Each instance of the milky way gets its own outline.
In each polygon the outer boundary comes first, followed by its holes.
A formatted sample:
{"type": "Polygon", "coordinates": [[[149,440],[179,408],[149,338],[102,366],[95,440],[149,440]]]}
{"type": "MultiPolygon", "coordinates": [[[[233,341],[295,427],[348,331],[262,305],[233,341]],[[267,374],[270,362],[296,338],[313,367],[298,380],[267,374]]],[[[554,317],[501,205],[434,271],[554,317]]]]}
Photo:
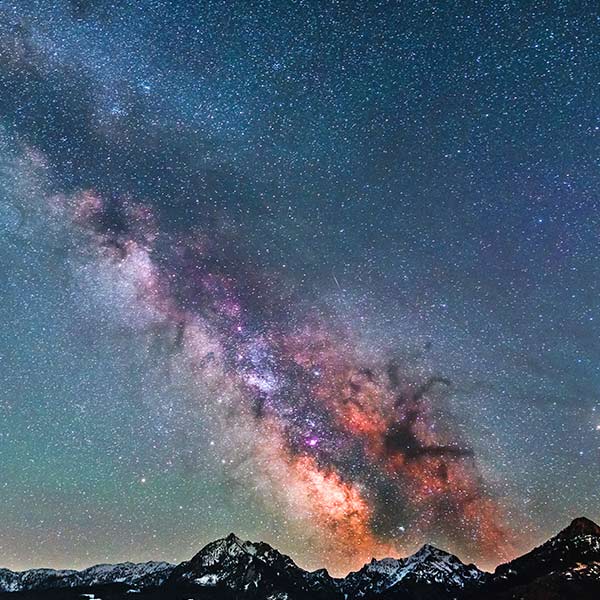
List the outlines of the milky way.
{"type": "Polygon", "coordinates": [[[175,2],[150,2],[111,10],[102,2],[0,4],[0,227],[2,296],[0,461],[8,467],[0,480],[6,526],[0,537],[7,566],[83,566],[95,561],[150,558],[184,560],[208,540],[230,532],[271,542],[306,565],[344,573],[374,556],[404,555],[427,540],[487,567],[513,556],[579,513],[598,519],[597,464],[600,440],[598,324],[598,223],[597,8],[524,10],[515,2],[496,7],[337,3],[214,2],[197,7],[175,2]]]}
{"type": "Polygon", "coordinates": [[[112,311],[123,312],[123,325],[168,337],[174,362],[184,364],[198,386],[215,388],[223,418],[219,435],[227,440],[225,451],[234,456],[245,445],[245,460],[253,478],[281,495],[287,510],[300,515],[304,526],[314,528],[327,549],[330,564],[344,566],[382,552],[401,552],[432,530],[447,530],[458,545],[462,539],[477,544],[482,556],[494,559],[505,556],[509,534],[494,500],[487,495],[471,449],[453,436],[448,415],[440,407],[439,387],[452,387],[452,381],[435,375],[423,381],[387,356],[363,356],[356,343],[354,327],[337,323],[333,316],[291,316],[293,298],[286,297],[287,313],[271,308],[277,304],[277,282],[229,268],[226,263],[216,264],[211,251],[214,241],[205,237],[163,238],[148,207],[125,199],[112,214],[93,190],[71,197],[53,196],[48,199],[49,216],[72,230],[72,235],[82,239],[76,253],[84,256],[75,276],[94,288],[92,301],[108,302],[112,311]],[[263,287],[260,305],[252,306],[255,293],[249,284],[263,287]],[[169,247],[161,258],[158,248],[169,247]]]}

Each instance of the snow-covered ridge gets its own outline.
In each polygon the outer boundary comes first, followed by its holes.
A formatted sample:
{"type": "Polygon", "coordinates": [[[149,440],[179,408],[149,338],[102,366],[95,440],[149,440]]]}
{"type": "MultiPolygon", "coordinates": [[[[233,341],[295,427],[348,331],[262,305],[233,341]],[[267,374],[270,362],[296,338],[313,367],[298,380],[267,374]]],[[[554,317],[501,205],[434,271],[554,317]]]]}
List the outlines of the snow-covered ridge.
{"type": "Polygon", "coordinates": [[[183,563],[174,570],[169,581],[176,584],[186,582],[202,586],[224,586],[240,592],[258,588],[271,590],[278,594],[280,586],[292,589],[313,590],[325,588],[335,589],[335,583],[324,568],[312,573],[302,569],[289,557],[276,550],[266,543],[244,541],[233,534],[208,544],[189,561],[183,563]]]}
{"type": "Polygon", "coordinates": [[[166,594],[178,589],[191,590],[191,596],[224,593],[226,597],[278,600],[336,600],[362,598],[404,598],[408,600],[427,597],[444,598],[473,597],[479,593],[494,599],[518,586],[537,592],[540,581],[548,589],[562,590],[566,581],[576,591],[578,585],[597,586],[600,595],[600,527],[586,519],[574,519],[571,525],[532,551],[498,567],[493,574],[480,571],[476,566],[465,564],[453,555],[428,544],[412,555],[405,558],[375,559],[341,579],[333,579],[324,568],[310,573],[298,566],[291,558],[262,542],[243,541],[234,534],[207,544],[191,559],[176,566],[163,562],[100,564],[80,571],[40,569],[18,572],[0,568],[0,592],[11,592],[80,587],[91,587],[106,584],[123,584],[123,595],[153,586],[162,586],[166,594]]]}
{"type": "Polygon", "coordinates": [[[247,589],[273,585],[271,578],[286,577],[286,583],[303,590],[328,591],[336,595],[341,593],[349,597],[358,597],[387,590],[403,582],[438,583],[448,588],[461,589],[468,583],[477,581],[484,574],[472,565],[464,565],[457,557],[427,544],[416,553],[406,558],[388,558],[373,560],[358,571],[349,574],[346,578],[334,580],[324,568],[310,573],[302,569],[290,558],[264,543],[243,541],[232,533],[226,537],[208,544],[190,560],[175,567],[167,563],[152,562],[136,564],[97,565],[81,571],[62,571],[47,569],[36,569],[17,573],[7,570],[0,570],[0,591],[16,591],[122,583],[138,588],[165,583],[168,579],[200,586],[224,585],[232,589],[247,589]]]}
{"type": "Polygon", "coordinates": [[[462,589],[468,584],[477,582],[484,576],[483,572],[473,565],[466,565],[455,556],[426,543],[416,554],[403,558],[386,558],[379,560],[374,559],[358,571],[351,573],[341,581],[341,587],[347,597],[360,597],[374,593],[379,593],[408,582],[412,583],[439,584],[447,588],[462,589]]]}
{"type": "Polygon", "coordinates": [[[165,562],[150,561],[143,563],[134,563],[128,562],[116,564],[99,564],[79,571],[73,570],[33,569],[19,572],[15,572],[8,569],[0,569],[0,591],[7,592],[37,590],[55,588],[68,588],[80,586],[87,586],[100,585],[108,583],[123,583],[137,587],[145,587],[151,585],[159,585],[164,582],[175,566],[165,562]]]}

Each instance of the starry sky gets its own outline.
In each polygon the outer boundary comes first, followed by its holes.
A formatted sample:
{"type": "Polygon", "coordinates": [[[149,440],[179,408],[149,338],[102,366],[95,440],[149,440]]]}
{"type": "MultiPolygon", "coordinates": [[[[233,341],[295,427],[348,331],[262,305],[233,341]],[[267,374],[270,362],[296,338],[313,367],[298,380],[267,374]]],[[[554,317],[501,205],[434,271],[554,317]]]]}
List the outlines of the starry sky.
{"type": "Polygon", "coordinates": [[[79,567],[106,561],[188,558],[207,542],[233,531],[244,538],[265,540],[294,557],[301,566],[344,574],[374,556],[405,555],[428,541],[488,568],[537,544],[579,514],[600,520],[600,62],[600,9],[597,2],[324,0],[70,1],[2,0],[0,6],[0,553],[6,568],[79,567]]]}

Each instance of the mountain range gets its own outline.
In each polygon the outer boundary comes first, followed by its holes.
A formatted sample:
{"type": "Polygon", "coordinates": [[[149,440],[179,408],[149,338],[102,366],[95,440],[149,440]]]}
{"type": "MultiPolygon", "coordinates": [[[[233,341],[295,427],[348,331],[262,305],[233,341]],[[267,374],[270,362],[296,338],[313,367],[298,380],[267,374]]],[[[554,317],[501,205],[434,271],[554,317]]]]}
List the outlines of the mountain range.
{"type": "Polygon", "coordinates": [[[307,600],[349,600],[354,598],[366,600],[518,600],[600,600],[600,526],[581,516],[552,538],[524,555],[497,567],[492,574],[482,571],[472,564],[466,565],[456,556],[428,544],[410,557],[375,559],[343,578],[334,578],[324,569],[310,572],[301,568],[290,558],[263,542],[243,541],[233,534],[208,544],[188,561],[175,565],[163,562],[127,563],[94,566],[80,571],[70,570],[36,569],[18,572],[0,568],[0,598],[10,600],[307,600]]]}

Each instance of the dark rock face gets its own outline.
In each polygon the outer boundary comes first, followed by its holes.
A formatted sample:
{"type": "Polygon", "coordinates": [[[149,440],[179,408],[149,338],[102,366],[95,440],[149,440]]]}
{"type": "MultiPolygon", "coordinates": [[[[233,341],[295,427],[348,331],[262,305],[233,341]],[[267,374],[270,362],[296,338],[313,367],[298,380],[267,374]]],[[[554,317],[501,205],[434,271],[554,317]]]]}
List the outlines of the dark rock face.
{"type": "Polygon", "coordinates": [[[526,554],[498,567],[486,583],[486,588],[498,598],[561,598],[565,597],[582,598],[600,598],[600,579],[598,575],[600,568],[600,527],[587,518],[578,518],[555,536],[526,554]],[[566,590],[572,591],[566,595],[566,590]]]}
{"type": "Polygon", "coordinates": [[[37,569],[18,573],[0,568],[0,595],[8,600],[318,600],[349,600],[354,598],[368,600],[561,600],[573,598],[579,600],[600,600],[600,527],[587,518],[578,518],[551,539],[524,555],[496,568],[495,573],[484,573],[472,565],[465,565],[455,556],[427,544],[415,554],[406,558],[374,560],[342,579],[333,579],[324,568],[310,573],[301,568],[290,558],[264,543],[243,541],[233,534],[207,545],[191,559],[177,566],[155,562],[135,564],[99,565],[81,571],[37,569]]]}
{"type": "Polygon", "coordinates": [[[593,536],[600,537],[600,526],[599,526],[591,520],[584,517],[580,517],[573,520],[570,525],[559,533],[557,537],[570,538],[589,535],[593,536]]]}
{"type": "Polygon", "coordinates": [[[7,569],[0,569],[0,592],[13,592],[71,588],[86,586],[89,587],[107,584],[123,584],[141,588],[163,584],[175,566],[168,563],[151,561],[146,563],[133,563],[129,562],[112,565],[104,564],[96,565],[80,571],[70,570],[34,569],[22,572],[14,572],[7,569]]]}
{"type": "Polygon", "coordinates": [[[335,597],[337,590],[335,582],[324,569],[311,573],[304,570],[297,566],[292,559],[264,543],[255,543],[240,540],[234,533],[225,538],[207,545],[189,561],[181,564],[174,570],[166,583],[167,588],[175,589],[179,586],[195,586],[207,588],[213,588],[215,592],[229,590],[245,598],[326,598],[335,597]]]}

